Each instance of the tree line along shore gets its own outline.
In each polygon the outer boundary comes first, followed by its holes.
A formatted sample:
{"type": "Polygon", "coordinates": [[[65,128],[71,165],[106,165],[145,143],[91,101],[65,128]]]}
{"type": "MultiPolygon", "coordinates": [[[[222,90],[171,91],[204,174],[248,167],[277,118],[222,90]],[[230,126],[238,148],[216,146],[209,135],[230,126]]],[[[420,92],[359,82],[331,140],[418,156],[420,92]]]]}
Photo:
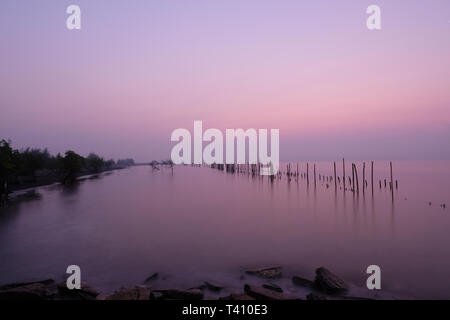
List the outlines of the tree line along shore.
{"type": "Polygon", "coordinates": [[[90,153],[86,158],[71,150],[66,151],[63,156],[59,153],[55,156],[50,154],[47,149],[31,148],[27,148],[19,150],[13,148],[10,141],[3,139],[0,142],[0,197],[6,197],[12,191],[56,182],[69,183],[75,181],[77,177],[84,175],[99,173],[105,171],[124,168],[135,164],[133,159],[119,159],[117,162],[112,159],[106,160],[94,153],[90,153]]]}

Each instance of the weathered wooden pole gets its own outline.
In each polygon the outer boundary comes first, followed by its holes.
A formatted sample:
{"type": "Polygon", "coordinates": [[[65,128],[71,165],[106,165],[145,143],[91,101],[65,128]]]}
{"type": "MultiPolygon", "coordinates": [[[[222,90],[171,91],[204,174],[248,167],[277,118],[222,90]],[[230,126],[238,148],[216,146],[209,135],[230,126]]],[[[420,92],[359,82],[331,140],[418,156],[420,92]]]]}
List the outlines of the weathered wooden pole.
{"type": "Polygon", "coordinates": [[[355,191],[355,165],[356,164],[352,163],[352,187],[354,193],[355,191]]]}
{"type": "Polygon", "coordinates": [[[373,175],[373,166],[374,168],[373,163],[373,161],[371,161],[371,180],[372,194],[374,190],[373,175]]]}
{"type": "Polygon", "coordinates": [[[363,195],[365,192],[365,162],[363,162],[363,181],[362,179],[363,185],[363,195]]]}
{"type": "Polygon", "coordinates": [[[337,189],[336,173],[336,162],[334,162],[334,175],[335,189],[337,189]]]}
{"type": "Polygon", "coordinates": [[[316,166],[314,163],[314,186],[316,186],[316,166]]]}
{"type": "Polygon", "coordinates": [[[289,162],[288,177],[289,175],[288,179],[289,183],[291,180],[291,166],[289,162]]]}
{"type": "Polygon", "coordinates": [[[392,201],[394,201],[394,192],[393,177],[393,173],[392,162],[390,162],[390,171],[391,185],[392,201]]]}
{"type": "Polygon", "coordinates": [[[357,172],[357,168],[355,164],[355,176],[356,180],[357,192],[359,195],[359,181],[357,172]]]}
{"type": "Polygon", "coordinates": [[[307,163],[307,185],[309,185],[309,163],[307,163]]]}
{"type": "Polygon", "coordinates": [[[354,173],[353,184],[353,190],[355,193],[355,178],[356,180],[356,191],[359,195],[359,181],[357,172],[357,168],[355,164],[353,164],[354,173]]]}
{"type": "Polygon", "coordinates": [[[343,188],[345,192],[345,160],[343,157],[343,188]]]}

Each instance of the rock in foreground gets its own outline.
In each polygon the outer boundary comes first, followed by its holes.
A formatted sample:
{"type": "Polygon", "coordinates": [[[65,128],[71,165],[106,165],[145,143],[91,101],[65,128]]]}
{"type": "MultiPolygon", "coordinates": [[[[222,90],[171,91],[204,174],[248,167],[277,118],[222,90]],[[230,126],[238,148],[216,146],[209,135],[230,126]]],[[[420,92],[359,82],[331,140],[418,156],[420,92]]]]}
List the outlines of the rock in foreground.
{"type": "Polygon", "coordinates": [[[151,291],[149,287],[145,286],[137,286],[133,288],[125,288],[117,291],[113,294],[106,297],[105,300],[149,300],[151,297],[151,291]]]}
{"type": "Polygon", "coordinates": [[[244,290],[247,295],[252,297],[258,300],[283,300],[290,299],[281,293],[271,290],[260,287],[248,285],[247,284],[244,286],[244,290]]]}
{"type": "Polygon", "coordinates": [[[56,291],[56,286],[54,280],[50,279],[45,280],[33,282],[20,283],[16,283],[5,285],[0,287],[0,300],[38,300],[49,299],[53,297],[56,291]]]}
{"type": "Polygon", "coordinates": [[[67,282],[63,282],[58,284],[57,289],[58,287],[58,294],[57,299],[80,300],[95,300],[96,298],[100,293],[84,282],[81,282],[81,288],[79,289],[68,289],[66,283],[67,282]]]}
{"type": "Polygon", "coordinates": [[[214,282],[206,281],[204,282],[207,288],[212,291],[218,292],[223,289],[224,286],[220,284],[214,282]]]}
{"type": "Polygon", "coordinates": [[[302,286],[308,288],[313,288],[315,287],[315,283],[312,281],[308,279],[298,276],[294,276],[292,277],[292,281],[295,285],[302,286]]]}
{"type": "Polygon", "coordinates": [[[283,291],[283,289],[279,286],[273,283],[266,283],[262,285],[263,288],[274,291],[282,293],[283,291]]]}
{"type": "Polygon", "coordinates": [[[319,267],[321,268],[316,269],[316,273],[315,284],[318,289],[323,292],[331,294],[337,294],[344,293],[348,290],[348,286],[345,281],[340,278],[336,275],[324,267],[319,267]]]}
{"type": "Polygon", "coordinates": [[[153,273],[152,275],[147,278],[144,282],[145,283],[147,283],[158,279],[159,275],[158,273],[153,273]]]}
{"type": "Polygon", "coordinates": [[[281,278],[281,267],[279,266],[275,266],[271,267],[268,267],[255,269],[247,270],[246,273],[251,275],[255,275],[263,277],[269,279],[281,278]]]}

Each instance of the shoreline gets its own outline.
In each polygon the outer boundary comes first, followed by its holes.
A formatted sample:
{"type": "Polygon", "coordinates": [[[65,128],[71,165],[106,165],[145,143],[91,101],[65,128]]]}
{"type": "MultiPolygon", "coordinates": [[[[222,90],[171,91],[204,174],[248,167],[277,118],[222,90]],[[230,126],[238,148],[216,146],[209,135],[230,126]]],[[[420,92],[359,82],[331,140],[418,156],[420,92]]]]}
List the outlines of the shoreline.
{"type": "Polygon", "coordinates": [[[13,283],[0,285],[0,300],[110,300],[382,300],[409,299],[413,297],[400,297],[384,291],[361,288],[347,282],[331,271],[323,267],[316,268],[314,279],[308,279],[298,275],[289,276],[284,274],[280,265],[246,270],[240,273],[237,283],[231,284],[231,278],[228,282],[221,279],[224,283],[206,280],[193,287],[185,288],[173,284],[169,286],[163,282],[167,279],[159,273],[153,273],[140,284],[122,287],[111,292],[100,291],[85,282],[81,281],[81,288],[71,290],[67,288],[66,280],[55,281],[54,279],[46,279],[38,281],[13,283]]]}
{"type": "MultiPolygon", "coordinates": [[[[61,176],[52,175],[51,177],[40,178],[40,181],[36,181],[27,183],[23,183],[10,185],[10,192],[7,199],[11,196],[12,199],[18,193],[26,192],[29,189],[57,184],[64,184],[67,182],[62,181],[61,176]]],[[[111,168],[93,172],[81,172],[75,175],[75,179],[74,182],[81,181],[85,178],[108,172],[112,172],[112,171],[125,169],[131,166],[125,166],[123,167],[119,167],[111,168]]]]}

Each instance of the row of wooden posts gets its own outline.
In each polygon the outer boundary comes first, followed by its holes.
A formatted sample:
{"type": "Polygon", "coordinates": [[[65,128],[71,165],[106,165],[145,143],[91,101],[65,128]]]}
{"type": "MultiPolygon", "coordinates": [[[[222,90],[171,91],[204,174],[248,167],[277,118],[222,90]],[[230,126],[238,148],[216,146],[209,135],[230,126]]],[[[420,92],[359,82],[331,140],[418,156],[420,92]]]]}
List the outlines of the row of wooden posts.
{"type": "MultiPolygon", "coordinates": [[[[355,163],[352,163],[352,178],[348,177],[351,188],[350,190],[354,192],[359,193],[360,188],[359,185],[358,171],[355,163]]],[[[337,173],[336,162],[333,162],[334,179],[330,176],[325,178],[327,182],[334,181],[335,188],[337,189],[338,183],[341,184],[341,180],[337,173]]],[[[362,188],[363,194],[368,187],[368,183],[366,177],[366,164],[367,163],[363,162],[363,167],[362,172],[363,174],[362,179],[363,183],[362,188]]],[[[393,170],[392,162],[390,162],[390,180],[389,187],[393,194],[394,187],[393,170]]],[[[342,172],[343,170],[342,181],[344,190],[347,190],[346,186],[345,159],[342,159],[342,172]]],[[[374,189],[374,163],[375,162],[371,161],[371,186],[372,192],[374,189]]],[[[306,163],[306,173],[299,175],[303,178],[306,178],[308,185],[310,180],[309,177],[309,163],[306,163]]],[[[316,185],[317,181],[316,166],[314,163],[313,165],[314,185],[316,185]]],[[[289,182],[291,176],[296,174],[292,174],[290,168],[291,168],[289,163],[287,166],[287,174],[289,182]]],[[[398,182],[399,181],[395,180],[395,188],[398,189],[398,182]]],[[[382,187],[382,183],[379,179],[379,184],[380,190],[382,187]]],[[[319,180],[326,177],[319,175],[319,180]]],[[[384,184],[386,188],[387,182],[384,178],[384,184]]],[[[298,173],[298,163],[297,165],[297,175],[298,173]]]]}
{"type": "MultiPolygon", "coordinates": [[[[210,166],[230,173],[246,173],[253,176],[260,175],[261,164],[245,164],[241,165],[237,164],[214,164],[210,166]]],[[[298,181],[299,177],[306,179],[308,186],[310,182],[309,171],[309,163],[306,163],[306,172],[300,174],[298,162],[297,165],[296,172],[291,170],[291,165],[289,162],[286,167],[286,173],[289,183],[293,177],[298,181]]],[[[360,190],[358,174],[358,170],[356,164],[352,162],[352,178],[348,177],[350,186],[350,191],[359,194],[360,190]]],[[[334,180],[332,176],[322,176],[319,173],[319,180],[325,180],[326,177],[326,182],[334,181],[334,185],[336,190],[341,183],[341,178],[338,176],[336,162],[333,162],[334,180]]],[[[368,183],[366,179],[366,162],[363,162],[362,175],[362,191],[364,194],[367,188],[368,190],[368,183]]],[[[392,195],[392,200],[394,197],[394,183],[392,162],[390,162],[390,180],[389,185],[392,195]]],[[[342,176],[343,190],[347,191],[346,185],[345,158],[342,161],[342,176]]],[[[371,173],[370,171],[371,179],[371,189],[373,194],[374,188],[374,162],[371,160],[371,173]]],[[[282,173],[280,170],[275,174],[267,176],[273,182],[275,178],[281,179],[282,173]]],[[[313,163],[314,187],[317,183],[316,165],[313,163]]],[[[395,189],[398,189],[398,181],[395,179],[395,189]]],[[[379,180],[379,188],[382,189],[382,180],[379,180]]],[[[387,188],[387,182],[384,178],[384,187],[387,188]]]]}

